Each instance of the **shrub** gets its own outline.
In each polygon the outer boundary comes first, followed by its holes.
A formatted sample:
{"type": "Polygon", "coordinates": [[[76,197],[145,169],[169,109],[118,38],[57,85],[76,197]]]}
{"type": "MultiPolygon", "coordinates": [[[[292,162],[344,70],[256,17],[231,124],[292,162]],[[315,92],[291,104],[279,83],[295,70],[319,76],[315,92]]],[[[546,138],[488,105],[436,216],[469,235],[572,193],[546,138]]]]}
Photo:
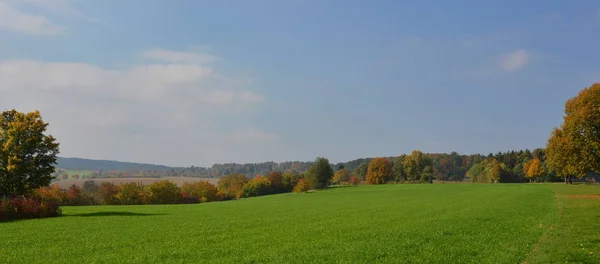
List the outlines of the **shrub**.
{"type": "Polygon", "coordinates": [[[63,204],[67,201],[67,196],[66,192],[61,189],[58,185],[54,184],[48,187],[43,187],[36,189],[32,192],[33,196],[34,197],[42,201],[43,202],[51,202],[59,204],[63,204]]]}
{"type": "Polygon", "coordinates": [[[351,185],[358,185],[360,183],[360,179],[356,176],[352,176],[352,178],[351,176],[348,182],[351,185]]]}
{"type": "Polygon", "coordinates": [[[145,187],[142,183],[136,182],[131,182],[120,185],[120,190],[116,197],[120,204],[129,205],[144,204],[148,203],[149,199],[149,195],[145,187]]]}
{"type": "Polygon", "coordinates": [[[100,187],[98,191],[101,201],[102,204],[108,205],[112,205],[119,204],[119,200],[118,200],[117,196],[120,191],[120,187],[112,183],[108,182],[103,182],[100,187]]]}
{"type": "Polygon", "coordinates": [[[245,175],[239,174],[234,174],[230,175],[227,175],[220,178],[218,182],[218,189],[222,191],[227,198],[238,198],[242,197],[242,191],[243,187],[248,181],[245,175]]]}
{"type": "Polygon", "coordinates": [[[60,216],[61,211],[58,203],[51,201],[44,201],[31,197],[18,196],[10,199],[4,199],[0,201],[0,221],[37,218],[60,216]]]}
{"type": "Polygon", "coordinates": [[[284,189],[285,187],[286,192],[291,192],[298,182],[300,177],[297,174],[289,172],[282,175],[282,185],[284,189]]]}
{"type": "Polygon", "coordinates": [[[149,197],[149,202],[153,204],[173,204],[178,203],[182,201],[182,196],[180,188],[174,183],[170,181],[166,180],[155,182],[147,186],[148,193],[149,197]]]}
{"type": "Polygon", "coordinates": [[[310,184],[307,180],[303,179],[300,179],[293,189],[293,192],[300,193],[307,192],[309,189],[310,191],[310,184]]]}
{"type": "Polygon", "coordinates": [[[185,194],[184,197],[188,202],[208,202],[215,201],[219,200],[219,192],[216,186],[208,182],[204,181],[199,181],[191,183],[184,183],[181,188],[183,194],[185,194]]]}
{"type": "Polygon", "coordinates": [[[251,180],[244,185],[243,187],[242,194],[243,192],[243,197],[248,197],[259,196],[263,195],[270,194],[272,189],[271,183],[269,179],[263,176],[257,176],[251,180]]]}
{"type": "Polygon", "coordinates": [[[274,171],[270,173],[269,172],[268,179],[269,180],[271,185],[272,193],[279,193],[286,192],[286,190],[283,185],[283,178],[282,173],[277,171],[274,171]]]}
{"type": "Polygon", "coordinates": [[[348,181],[350,177],[349,173],[344,169],[339,169],[341,170],[336,171],[332,179],[332,183],[337,184],[339,184],[344,183],[348,181]]]}

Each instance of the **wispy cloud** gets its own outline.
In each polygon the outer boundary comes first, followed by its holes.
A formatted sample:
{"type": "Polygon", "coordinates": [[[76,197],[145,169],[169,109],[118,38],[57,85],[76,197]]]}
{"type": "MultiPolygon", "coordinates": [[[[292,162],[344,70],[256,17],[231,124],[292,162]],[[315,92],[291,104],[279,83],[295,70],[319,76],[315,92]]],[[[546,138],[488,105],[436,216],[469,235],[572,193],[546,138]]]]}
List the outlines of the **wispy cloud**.
{"type": "Polygon", "coordinates": [[[59,34],[65,31],[63,26],[57,24],[56,21],[50,19],[50,16],[57,17],[78,19],[90,22],[98,22],[97,19],[85,16],[76,10],[72,5],[73,0],[0,0],[0,29],[12,31],[32,35],[50,36],[59,34]],[[33,13],[29,10],[23,7],[34,7],[39,13],[33,13]]]}
{"type": "Polygon", "coordinates": [[[153,49],[149,50],[142,53],[142,57],[155,60],[171,62],[197,63],[201,64],[205,64],[210,63],[218,59],[216,57],[209,54],[196,52],[185,52],[175,51],[158,48],[153,49]]]}
{"type": "Polygon", "coordinates": [[[47,18],[43,16],[26,13],[14,8],[7,3],[0,0],[0,29],[18,32],[33,35],[55,35],[62,32],[62,28],[52,22],[47,18]]]}
{"type": "Polygon", "coordinates": [[[503,55],[500,59],[499,65],[502,70],[511,72],[516,71],[523,68],[529,64],[531,55],[526,51],[522,49],[519,49],[503,55]]]}

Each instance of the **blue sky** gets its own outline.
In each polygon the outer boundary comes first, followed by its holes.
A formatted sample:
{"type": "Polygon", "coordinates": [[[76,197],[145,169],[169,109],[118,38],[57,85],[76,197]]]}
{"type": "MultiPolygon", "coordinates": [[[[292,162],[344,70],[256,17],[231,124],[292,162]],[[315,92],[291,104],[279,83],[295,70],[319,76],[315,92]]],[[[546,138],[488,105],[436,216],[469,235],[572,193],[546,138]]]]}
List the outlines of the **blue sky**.
{"type": "Polygon", "coordinates": [[[516,149],[543,147],[552,128],[561,124],[565,101],[600,78],[600,53],[596,50],[600,39],[600,2],[588,0],[568,1],[361,1],[293,0],[285,1],[31,0],[0,0],[0,109],[39,110],[61,144],[61,156],[145,162],[179,166],[208,165],[215,163],[308,160],[324,155],[334,162],[364,157],[399,155],[417,149],[427,152],[486,153],[516,149]]]}

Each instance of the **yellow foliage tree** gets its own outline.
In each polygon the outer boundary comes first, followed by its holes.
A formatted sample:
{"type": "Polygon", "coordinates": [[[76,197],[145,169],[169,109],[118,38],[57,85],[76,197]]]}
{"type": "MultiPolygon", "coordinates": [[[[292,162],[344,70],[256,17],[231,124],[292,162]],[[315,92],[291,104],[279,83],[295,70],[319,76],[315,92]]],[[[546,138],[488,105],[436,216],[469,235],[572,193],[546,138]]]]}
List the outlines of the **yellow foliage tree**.
{"type": "Polygon", "coordinates": [[[531,182],[536,178],[543,176],[545,172],[542,162],[538,158],[534,158],[534,159],[529,161],[524,165],[524,169],[525,175],[530,181],[531,182]]]}
{"type": "Polygon", "coordinates": [[[7,197],[25,194],[37,188],[49,185],[53,177],[59,146],[54,137],[45,134],[48,124],[43,121],[39,111],[27,113],[22,113],[14,110],[0,112],[0,197],[7,197]]]}
{"type": "Polygon", "coordinates": [[[587,172],[593,171],[600,174],[600,130],[600,83],[594,83],[593,85],[580,91],[578,95],[568,100],[565,105],[565,112],[564,121],[560,128],[555,128],[547,144],[547,159],[548,167],[554,172],[565,177],[565,183],[571,183],[570,178],[573,176],[581,178],[585,176],[587,172]]]}
{"type": "Polygon", "coordinates": [[[348,182],[349,178],[350,180],[350,175],[345,169],[341,169],[336,171],[332,179],[332,182],[335,184],[339,184],[344,182],[348,182]]]}

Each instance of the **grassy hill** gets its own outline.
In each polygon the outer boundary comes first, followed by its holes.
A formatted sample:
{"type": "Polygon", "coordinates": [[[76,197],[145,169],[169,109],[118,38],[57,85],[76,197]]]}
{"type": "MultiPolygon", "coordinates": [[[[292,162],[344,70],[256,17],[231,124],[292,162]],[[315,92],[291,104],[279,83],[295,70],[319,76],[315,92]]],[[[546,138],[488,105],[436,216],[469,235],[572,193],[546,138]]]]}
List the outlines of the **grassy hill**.
{"type": "Polygon", "coordinates": [[[555,184],[458,184],[410,185],[397,185],[342,187],[312,193],[272,195],[233,201],[186,205],[64,207],[64,217],[19,221],[0,224],[0,254],[7,263],[239,263],[525,263],[566,263],[600,263],[600,246],[597,242],[599,235],[600,200],[587,195],[573,196],[572,193],[600,193],[600,188],[589,186],[567,186],[555,184]]]}

